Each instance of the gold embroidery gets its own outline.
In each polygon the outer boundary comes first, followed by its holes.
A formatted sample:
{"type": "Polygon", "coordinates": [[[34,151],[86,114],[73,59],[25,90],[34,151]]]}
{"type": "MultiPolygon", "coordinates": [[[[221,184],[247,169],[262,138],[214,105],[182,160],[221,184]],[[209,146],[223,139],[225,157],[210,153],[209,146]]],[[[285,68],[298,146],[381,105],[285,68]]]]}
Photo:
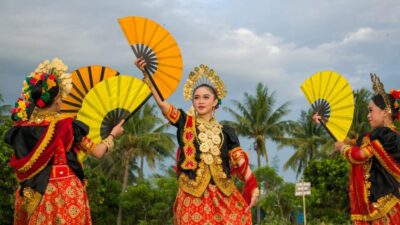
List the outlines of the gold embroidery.
{"type": "Polygon", "coordinates": [[[201,197],[203,193],[206,189],[212,177],[215,183],[218,188],[224,195],[229,196],[232,194],[235,189],[235,185],[232,179],[227,178],[226,174],[223,171],[221,164],[212,164],[208,167],[203,161],[198,164],[199,166],[196,172],[196,176],[194,180],[190,179],[187,175],[183,173],[179,176],[178,180],[179,186],[183,191],[197,197],[201,197]]]}
{"type": "Polygon", "coordinates": [[[169,109],[167,113],[167,114],[164,115],[167,119],[169,121],[172,123],[176,123],[180,117],[181,116],[181,112],[177,108],[172,105],[170,105],[169,109]]]}
{"type": "Polygon", "coordinates": [[[18,169],[18,172],[24,172],[28,171],[37,160],[49,143],[53,136],[55,128],[57,122],[68,117],[67,115],[61,115],[56,113],[46,112],[45,112],[32,115],[31,121],[35,121],[40,122],[44,120],[49,121],[50,123],[46,132],[43,139],[28,162],[25,163],[22,167],[18,169]]]}
{"type": "MultiPolygon", "coordinates": [[[[351,215],[351,219],[353,220],[366,221],[370,221],[378,219],[384,216],[391,211],[391,210],[396,204],[400,202],[400,201],[397,197],[392,195],[391,193],[380,198],[375,202],[372,203],[372,208],[368,207],[368,215],[351,215]]],[[[364,201],[369,205],[369,200],[371,184],[369,180],[370,176],[370,171],[372,164],[371,160],[369,160],[363,165],[364,169],[364,201]]],[[[376,152],[375,148],[371,144],[370,140],[367,136],[363,141],[363,146],[368,145],[370,149],[374,154],[389,173],[390,171],[380,155],[376,152]]],[[[384,151],[382,145],[377,140],[373,140],[374,144],[376,145],[384,151]]]]}
{"type": "Polygon", "coordinates": [[[87,153],[87,154],[91,154],[92,150],[93,151],[95,147],[94,143],[91,140],[91,139],[86,136],[84,137],[83,137],[79,145],[80,151],[87,153]]]}
{"type": "Polygon", "coordinates": [[[400,181],[400,168],[399,168],[397,163],[392,160],[392,159],[387,153],[384,149],[382,145],[378,140],[374,140],[373,142],[376,147],[380,149],[377,149],[374,146],[373,153],[374,155],[386,170],[389,173],[398,181],[400,181]],[[394,168],[390,168],[386,161],[387,161],[394,166],[394,168]],[[376,151],[379,151],[380,150],[381,154],[376,151]]]}
{"type": "Polygon", "coordinates": [[[190,179],[186,174],[182,173],[178,179],[179,186],[185,192],[198,197],[202,196],[203,193],[207,187],[212,177],[215,183],[221,192],[228,196],[234,191],[235,187],[233,180],[227,178],[227,176],[223,170],[222,164],[222,160],[220,156],[220,149],[224,140],[223,141],[222,127],[218,122],[214,121],[208,123],[199,118],[198,122],[193,116],[187,116],[187,120],[185,126],[183,134],[183,140],[184,144],[183,149],[185,155],[185,159],[181,166],[182,169],[187,169],[196,170],[196,176],[194,180],[190,179]],[[194,140],[195,136],[199,142],[201,154],[200,157],[201,161],[197,163],[195,158],[196,150],[194,146],[194,140]],[[197,137],[195,124],[197,124],[200,133],[197,137]]]}
{"type": "Polygon", "coordinates": [[[17,170],[20,172],[25,172],[31,168],[33,164],[34,164],[45,149],[49,143],[53,136],[56,124],[56,122],[52,121],[51,121],[46,132],[44,137],[40,144],[37,148],[32,156],[29,160],[29,161],[25,163],[22,167],[17,170]]]}
{"type": "Polygon", "coordinates": [[[359,151],[361,151],[365,154],[366,158],[364,160],[360,160],[353,158],[352,154],[353,148],[349,145],[345,145],[340,151],[341,153],[350,163],[355,164],[362,164],[372,156],[372,152],[371,148],[372,148],[368,137],[366,137],[363,139],[363,143],[359,149],[359,151]]]}
{"type": "Polygon", "coordinates": [[[204,162],[200,162],[198,165],[199,167],[196,172],[196,176],[194,180],[190,179],[186,174],[182,173],[180,175],[178,179],[179,187],[185,192],[197,197],[201,197],[204,191],[209,183],[211,178],[211,174],[209,169],[207,165],[206,167],[204,162]]]}
{"type": "Polygon", "coordinates": [[[233,179],[228,178],[223,170],[222,166],[222,162],[219,164],[215,164],[215,163],[209,166],[210,168],[211,174],[214,181],[219,190],[226,196],[230,196],[233,192],[235,189],[235,185],[233,181],[233,179]]]}
{"type": "Polygon", "coordinates": [[[23,191],[23,203],[26,210],[28,214],[28,218],[30,217],[35,210],[36,208],[39,204],[42,198],[42,195],[38,192],[29,187],[25,187],[23,191]]]}
{"type": "Polygon", "coordinates": [[[370,212],[369,215],[351,215],[351,219],[353,220],[366,221],[370,221],[378,219],[384,216],[391,211],[391,210],[396,204],[400,202],[400,200],[396,197],[390,194],[382,197],[378,199],[377,203],[373,203],[374,208],[373,212],[370,212]]]}
{"type": "Polygon", "coordinates": [[[195,158],[196,153],[196,149],[193,142],[194,142],[194,138],[196,135],[196,131],[194,117],[188,116],[187,116],[183,134],[183,141],[184,143],[183,150],[185,157],[184,161],[181,165],[182,170],[183,169],[190,170],[195,170],[197,167],[197,162],[195,158]]]}
{"type": "Polygon", "coordinates": [[[238,162],[242,159],[245,159],[245,154],[246,154],[242,149],[241,147],[237,147],[233,149],[232,149],[229,154],[230,157],[232,162],[235,166],[238,166],[238,162]]]}

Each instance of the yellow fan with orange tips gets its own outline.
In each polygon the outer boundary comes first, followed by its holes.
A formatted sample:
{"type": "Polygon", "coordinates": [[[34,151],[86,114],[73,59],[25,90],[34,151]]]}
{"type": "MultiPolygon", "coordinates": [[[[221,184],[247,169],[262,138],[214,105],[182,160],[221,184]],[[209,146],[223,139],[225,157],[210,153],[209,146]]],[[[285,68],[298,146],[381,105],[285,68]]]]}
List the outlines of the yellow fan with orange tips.
{"type": "Polygon", "coordinates": [[[169,97],[177,88],[182,77],[183,65],[182,57],[177,43],[170,33],[164,28],[162,26],[151,20],[143,17],[129,16],[130,17],[120,18],[118,21],[136,57],[143,57],[147,64],[145,68],[146,72],[150,75],[151,80],[160,96],[163,100],[169,97]]]}
{"type": "Polygon", "coordinates": [[[71,74],[72,80],[72,87],[70,92],[68,96],[63,98],[63,102],[60,110],[64,113],[68,113],[75,116],[82,107],[82,103],[85,97],[95,85],[106,79],[111,77],[118,76],[119,72],[111,68],[99,65],[94,65],[90,66],[85,66],[73,71],[71,74]]]}
{"type": "Polygon", "coordinates": [[[311,76],[301,84],[301,89],[315,112],[318,112],[322,119],[321,123],[335,140],[344,141],[351,127],[354,114],[354,98],[352,89],[347,80],[343,76],[336,72],[332,71],[322,71],[311,76]]]}

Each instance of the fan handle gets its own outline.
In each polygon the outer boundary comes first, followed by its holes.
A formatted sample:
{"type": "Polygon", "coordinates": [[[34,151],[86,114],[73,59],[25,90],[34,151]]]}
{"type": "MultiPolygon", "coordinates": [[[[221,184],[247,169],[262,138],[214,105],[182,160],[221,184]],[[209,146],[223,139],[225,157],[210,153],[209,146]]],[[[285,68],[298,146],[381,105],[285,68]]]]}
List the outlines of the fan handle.
{"type": "Polygon", "coordinates": [[[151,75],[150,76],[150,71],[148,70],[146,66],[144,68],[146,73],[147,73],[149,78],[157,92],[161,100],[163,101],[165,100],[160,91],[158,88],[158,87],[151,75]]]}
{"type": "Polygon", "coordinates": [[[147,96],[146,98],[138,107],[125,118],[125,122],[123,123],[126,123],[139,109],[149,100],[152,95],[153,94],[149,94],[148,98],[147,96]]]}
{"type": "Polygon", "coordinates": [[[336,137],[332,134],[328,128],[325,123],[322,119],[319,119],[320,124],[321,124],[331,137],[332,138],[333,138],[335,142],[337,141],[336,137]]]}

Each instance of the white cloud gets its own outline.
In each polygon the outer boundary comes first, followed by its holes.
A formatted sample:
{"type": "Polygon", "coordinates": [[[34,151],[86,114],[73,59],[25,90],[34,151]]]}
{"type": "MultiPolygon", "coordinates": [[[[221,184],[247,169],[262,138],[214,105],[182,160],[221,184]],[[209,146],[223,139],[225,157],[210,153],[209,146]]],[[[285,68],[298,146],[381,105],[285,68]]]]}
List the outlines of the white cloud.
{"type": "Polygon", "coordinates": [[[346,36],[343,41],[343,43],[356,42],[366,41],[371,40],[372,36],[372,35],[374,32],[375,31],[371,28],[367,27],[368,28],[360,28],[355,32],[351,32],[348,34],[346,36]]]}
{"type": "MultiPolygon", "coordinates": [[[[70,1],[56,2],[48,0],[39,3],[5,0],[0,2],[0,55],[1,77],[10,81],[0,83],[0,91],[8,102],[15,99],[20,89],[20,81],[43,59],[59,56],[72,68],[93,64],[107,65],[127,74],[140,74],[133,66],[133,55],[117,22],[117,18],[132,15],[145,16],[163,25],[175,38],[180,46],[184,61],[184,78],[193,67],[203,63],[213,67],[221,76],[227,85],[229,95],[223,104],[229,104],[229,99],[241,99],[244,92],[253,93],[257,82],[267,84],[271,91],[276,91],[277,105],[287,101],[292,101],[290,119],[296,120],[301,109],[306,109],[308,105],[299,88],[302,81],[314,73],[323,70],[334,70],[344,75],[350,82],[354,88],[369,87],[369,72],[375,72],[381,75],[388,88],[398,88],[398,59],[400,55],[400,4],[395,0],[386,1],[366,0],[324,2],[308,0],[302,1],[254,1],[250,3],[238,0],[228,1],[185,1],[181,0],[163,1],[159,0],[139,1],[70,1]]],[[[180,88],[171,99],[183,105],[180,88]]]]}

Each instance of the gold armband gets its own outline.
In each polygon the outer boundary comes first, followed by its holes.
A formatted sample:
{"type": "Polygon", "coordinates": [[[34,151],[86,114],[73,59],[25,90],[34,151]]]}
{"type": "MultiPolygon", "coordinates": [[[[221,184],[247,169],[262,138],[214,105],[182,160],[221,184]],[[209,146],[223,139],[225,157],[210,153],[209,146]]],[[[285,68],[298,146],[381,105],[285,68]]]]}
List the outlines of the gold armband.
{"type": "Polygon", "coordinates": [[[260,194],[259,188],[258,187],[256,188],[252,191],[252,197],[254,197],[258,198],[260,194]]]}
{"type": "Polygon", "coordinates": [[[341,155],[346,156],[346,152],[351,149],[351,146],[349,145],[344,145],[340,150],[341,155]]]}
{"type": "Polygon", "coordinates": [[[108,151],[112,151],[114,146],[113,138],[110,134],[109,136],[101,141],[101,144],[102,142],[105,146],[106,144],[107,150],[108,151]]]}

